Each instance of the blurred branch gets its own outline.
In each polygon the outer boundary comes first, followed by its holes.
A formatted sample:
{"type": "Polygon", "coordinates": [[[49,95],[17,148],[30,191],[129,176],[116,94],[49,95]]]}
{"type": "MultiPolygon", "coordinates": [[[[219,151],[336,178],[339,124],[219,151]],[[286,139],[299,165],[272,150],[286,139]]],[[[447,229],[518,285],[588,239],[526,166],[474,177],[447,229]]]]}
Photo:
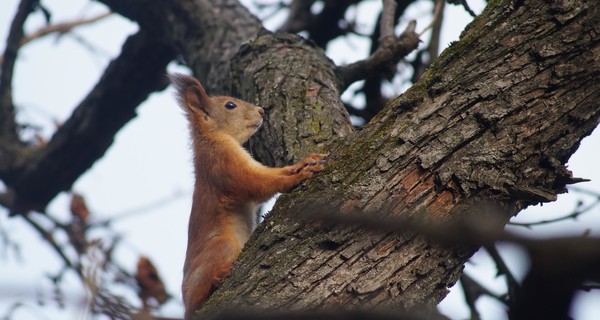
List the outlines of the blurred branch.
{"type": "Polygon", "coordinates": [[[432,22],[432,32],[428,48],[429,58],[429,63],[433,62],[437,57],[439,53],[440,41],[441,32],[443,21],[444,15],[445,1],[441,0],[436,3],[434,10],[434,19],[432,22]]]}
{"type": "Polygon", "coordinates": [[[416,21],[412,20],[404,31],[399,37],[391,36],[382,36],[378,47],[374,53],[368,58],[345,66],[339,67],[336,70],[340,84],[341,92],[351,84],[355,82],[377,74],[382,74],[387,75],[395,73],[395,66],[400,60],[411,52],[417,47],[420,40],[415,31],[416,25],[416,21]]]}
{"type": "Polygon", "coordinates": [[[468,5],[466,0],[446,0],[448,3],[456,5],[461,5],[472,17],[476,17],[477,16],[473,10],[468,5]]]}
{"type": "Polygon", "coordinates": [[[116,221],[133,217],[149,212],[149,210],[158,208],[169,204],[176,200],[186,196],[190,195],[190,192],[186,192],[178,190],[172,193],[172,194],[146,204],[133,208],[124,210],[118,213],[111,214],[112,217],[91,223],[90,227],[101,226],[105,226],[111,223],[116,221]]]}
{"type": "Polygon", "coordinates": [[[337,37],[345,34],[351,30],[348,23],[343,23],[345,13],[350,6],[359,2],[359,0],[345,0],[323,1],[324,7],[318,14],[313,15],[310,9],[314,0],[307,1],[295,0],[290,7],[290,15],[279,31],[290,32],[296,33],[305,30],[310,34],[310,40],[315,42],[318,46],[324,48],[328,42],[337,37]]]}
{"type": "Polygon", "coordinates": [[[595,201],[588,205],[582,208],[583,204],[582,201],[578,203],[574,211],[566,215],[552,219],[543,220],[532,222],[527,223],[523,222],[509,222],[508,225],[529,228],[536,226],[554,223],[572,219],[574,220],[581,215],[592,210],[593,208],[597,207],[600,203],[600,196],[595,201]]]}
{"type": "Polygon", "coordinates": [[[492,245],[485,245],[484,247],[489,254],[492,259],[495,263],[497,268],[497,276],[504,275],[505,277],[508,290],[508,303],[509,307],[513,307],[516,300],[519,295],[520,285],[516,280],[512,273],[500,255],[495,245],[491,244],[492,245]]]}
{"type": "MultiPolygon", "coordinates": [[[[355,110],[349,108],[347,109],[350,114],[357,116],[362,117],[366,123],[382,109],[388,101],[388,98],[383,96],[381,89],[384,80],[393,78],[389,75],[397,72],[396,67],[392,70],[390,70],[389,74],[374,74],[370,75],[366,78],[361,90],[365,95],[366,105],[360,112],[355,112],[355,110]]],[[[371,43],[370,52],[371,56],[379,47],[381,35],[382,18],[383,12],[379,16],[379,17],[374,30],[370,37],[371,43]]],[[[395,12],[392,21],[394,22],[398,20],[406,10],[408,6],[412,3],[412,0],[406,0],[402,1],[396,1],[395,12]]]]}
{"type": "MultiPolygon", "coordinates": [[[[5,51],[3,55],[5,61],[1,64],[0,83],[0,135],[5,139],[0,146],[1,149],[9,148],[8,144],[15,144],[19,142],[15,117],[14,107],[12,99],[12,81],[15,63],[22,39],[24,38],[23,26],[28,16],[34,9],[39,0],[22,0],[19,5],[15,16],[12,22],[9,32],[5,51]]],[[[4,169],[9,166],[10,159],[5,159],[6,155],[0,155],[0,173],[4,169]]],[[[0,154],[4,153],[3,149],[0,154]]]]}
{"type": "MultiPolygon", "coordinates": [[[[107,315],[111,319],[129,319],[134,315],[140,316],[127,299],[110,292],[108,285],[118,283],[124,284],[133,291],[137,291],[140,284],[138,277],[133,276],[113,260],[112,252],[117,241],[115,235],[111,245],[105,246],[100,239],[90,239],[86,232],[88,230],[87,221],[89,217],[89,211],[82,196],[73,193],[70,207],[72,215],[70,223],[63,224],[59,223],[48,214],[37,214],[37,218],[43,220],[39,222],[32,218],[33,213],[21,216],[50,246],[60,258],[64,265],[57,275],[48,275],[54,287],[53,292],[59,293],[55,300],[60,305],[64,302],[60,299],[60,285],[66,270],[71,270],[77,275],[89,294],[88,309],[94,313],[107,315]],[[60,245],[56,239],[55,232],[63,232],[67,234],[69,241],[60,245]],[[77,255],[68,254],[73,252],[77,255]]],[[[148,314],[143,318],[137,319],[155,319],[149,312],[156,306],[147,304],[150,297],[157,300],[159,306],[171,297],[164,289],[155,284],[153,288],[146,285],[152,283],[159,274],[152,265],[151,272],[145,272],[144,282],[146,291],[139,297],[144,299],[144,307],[148,314]]],[[[107,227],[105,231],[113,232],[107,227]]]]}
{"type": "MultiPolygon", "coordinates": [[[[526,250],[532,263],[532,266],[511,304],[510,319],[529,319],[536,318],[551,319],[564,319],[568,317],[569,306],[573,296],[585,280],[600,281],[600,237],[564,237],[548,239],[531,239],[504,231],[490,218],[502,215],[484,211],[469,213],[463,221],[446,222],[444,224],[405,218],[389,218],[373,212],[333,214],[322,203],[320,208],[305,216],[310,220],[322,221],[336,225],[357,226],[376,232],[416,232],[433,241],[454,246],[490,246],[497,241],[510,242],[520,246],[526,250]]],[[[481,207],[476,210],[486,210],[481,207]]],[[[512,282],[516,283],[513,277],[512,282]]]]}
{"type": "Polygon", "coordinates": [[[395,0],[382,0],[383,4],[383,8],[381,13],[380,26],[381,34],[379,39],[380,45],[384,41],[383,38],[390,37],[394,37],[395,18],[395,14],[397,5],[395,0]]]}
{"type": "Polygon", "coordinates": [[[289,11],[288,16],[286,20],[283,25],[279,29],[279,31],[284,32],[296,33],[306,29],[309,27],[313,18],[311,11],[311,8],[315,1],[316,0],[293,0],[289,7],[289,11]]]}
{"type": "Polygon", "coordinates": [[[432,15],[432,21],[419,35],[423,35],[426,31],[430,29],[432,30],[429,43],[426,51],[419,51],[412,64],[414,71],[412,78],[412,83],[418,81],[427,68],[437,57],[439,53],[440,40],[442,23],[443,23],[445,2],[444,0],[436,0],[432,15]],[[427,56],[425,58],[423,52],[427,52],[427,56]]]}
{"type": "MultiPolygon", "coordinates": [[[[40,28],[34,32],[30,34],[23,37],[20,42],[20,46],[23,46],[32,41],[43,37],[50,34],[57,33],[60,35],[66,34],[76,27],[93,23],[111,15],[113,13],[110,11],[106,12],[90,18],[80,19],[72,21],[58,23],[50,25],[40,28]]],[[[2,65],[3,58],[4,57],[0,56],[0,65],[2,65]]]]}
{"type": "Polygon", "coordinates": [[[432,20],[419,34],[419,36],[421,36],[427,31],[432,28],[437,24],[437,25],[441,25],[441,18],[443,15],[443,10],[445,2],[445,0],[436,0],[432,16],[432,20]]]}
{"type": "MultiPolygon", "coordinates": [[[[81,278],[83,278],[83,274],[80,269],[79,262],[77,261],[71,261],[67,256],[65,252],[61,247],[56,241],[53,236],[51,231],[46,230],[42,225],[33,220],[30,215],[22,215],[23,219],[46,241],[60,258],[66,267],[76,272],[77,275],[81,278]]],[[[55,225],[52,227],[55,228],[59,226],[55,225]]],[[[44,216],[49,216],[47,215],[41,215],[44,216]]]]}
{"type": "Polygon", "coordinates": [[[470,320],[479,320],[480,316],[478,311],[476,307],[476,300],[484,294],[496,298],[503,302],[500,298],[465,273],[463,273],[459,281],[460,281],[465,301],[470,311],[471,315],[470,320]]]}
{"type": "Polygon", "coordinates": [[[120,56],[111,62],[97,84],[75,110],[72,115],[57,131],[46,147],[28,151],[26,161],[20,162],[20,169],[2,173],[0,177],[7,185],[12,197],[4,196],[3,204],[9,208],[13,214],[34,210],[43,211],[46,205],[58,192],[69,189],[75,180],[99,158],[100,158],[112,143],[116,132],[136,115],[135,109],[151,93],[165,88],[167,84],[164,74],[166,66],[176,54],[171,45],[162,43],[158,36],[142,30],[126,40],[120,56]]]}

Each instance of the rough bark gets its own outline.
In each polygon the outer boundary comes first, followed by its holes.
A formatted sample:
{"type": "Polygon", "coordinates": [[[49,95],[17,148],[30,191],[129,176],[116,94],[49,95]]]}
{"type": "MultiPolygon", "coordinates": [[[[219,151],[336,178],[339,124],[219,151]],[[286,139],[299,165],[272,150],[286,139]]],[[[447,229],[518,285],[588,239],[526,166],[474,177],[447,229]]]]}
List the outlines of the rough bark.
{"type": "Polygon", "coordinates": [[[481,199],[497,204],[503,210],[491,212],[499,228],[513,215],[528,205],[555,200],[558,193],[564,192],[566,185],[577,181],[565,167],[565,163],[578,147],[580,141],[597,126],[600,116],[598,101],[600,73],[600,11],[592,1],[540,1],[490,1],[488,7],[426,73],[420,82],[392,102],[362,130],[331,146],[332,156],[325,170],[294,193],[282,196],[277,205],[246,246],[233,273],[200,312],[200,316],[214,315],[236,306],[303,310],[316,308],[384,305],[404,308],[433,307],[446,295],[448,287],[455,283],[474,247],[437,244],[413,233],[375,233],[360,227],[330,226],[296,219],[300,215],[326,209],[339,213],[360,211],[371,217],[414,217],[434,221],[457,221],[471,214],[481,214],[481,199]]]}
{"type": "Polygon", "coordinates": [[[338,80],[335,76],[335,64],[325,57],[322,50],[297,36],[289,34],[272,34],[264,31],[256,41],[241,48],[238,54],[232,63],[233,93],[258,103],[267,110],[265,126],[251,139],[250,145],[254,155],[264,163],[273,166],[280,166],[298,161],[310,152],[325,151],[333,139],[345,136],[353,131],[348,115],[341,102],[338,80]]]}

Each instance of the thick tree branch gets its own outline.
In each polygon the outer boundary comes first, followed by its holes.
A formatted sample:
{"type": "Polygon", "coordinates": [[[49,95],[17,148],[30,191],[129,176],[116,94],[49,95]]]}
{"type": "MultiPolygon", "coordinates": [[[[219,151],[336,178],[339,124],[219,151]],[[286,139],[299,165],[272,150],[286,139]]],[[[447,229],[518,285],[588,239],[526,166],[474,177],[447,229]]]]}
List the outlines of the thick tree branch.
{"type": "Polygon", "coordinates": [[[244,7],[235,0],[200,0],[194,1],[184,0],[164,1],[142,0],[101,0],[114,11],[139,23],[140,27],[148,32],[160,34],[166,43],[173,43],[177,49],[197,77],[211,94],[230,94],[231,89],[230,66],[230,61],[242,44],[254,39],[262,27],[259,21],[244,7]]]}
{"type": "Polygon", "coordinates": [[[315,1],[316,0],[294,0],[289,7],[289,11],[288,16],[286,20],[283,25],[278,30],[282,32],[296,33],[301,31],[307,29],[313,19],[311,8],[315,1]]]}
{"type": "Polygon", "coordinates": [[[336,0],[324,1],[324,6],[320,13],[314,14],[310,11],[314,1],[295,0],[290,6],[290,12],[286,21],[278,31],[296,33],[303,31],[308,31],[310,39],[316,43],[320,48],[325,48],[328,42],[353,30],[353,26],[350,22],[345,20],[344,16],[350,6],[356,4],[361,1],[355,0],[336,0]]]}
{"type": "Polygon", "coordinates": [[[18,169],[4,173],[2,177],[12,194],[5,205],[15,212],[25,213],[30,209],[43,210],[47,203],[60,191],[68,190],[76,179],[101,157],[111,144],[117,131],[136,115],[135,109],[152,92],[164,89],[167,85],[164,75],[166,64],[174,58],[174,51],[170,45],[157,41],[155,36],[142,30],[128,39],[125,43],[119,57],[112,61],[94,88],[75,110],[72,115],[56,132],[47,146],[34,150],[30,150],[18,169]]]}
{"type": "MultiPolygon", "coordinates": [[[[332,155],[324,171],[316,175],[294,193],[282,195],[275,208],[245,246],[236,269],[201,311],[204,316],[237,305],[301,310],[344,306],[349,308],[370,305],[400,306],[410,309],[435,306],[459,277],[464,263],[475,249],[474,245],[452,245],[425,240],[411,232],[376,234],[364,228],[297,221],[294,217],[303,213],[322,212],[323,204],[342,215],[355,211],[379,214],[372,217],[412,217],[427,221],[461,221],[470,215],[477,215],[482,199],[487,199],[503,208],[494,216],[496,235],[511,216],[527,206],[542,201],[551,201],[570,184],[578,181],[564,166],[582,139],[597,126],[600,116],[596,95],[599,84],[588,80],[600,78],[600,9],[589,2],[525,2],[517,10],[511,10],[512,1],[494,1],[466,30],[461,41],[450,47],[411,89],[393,101],[363,129],[331,147],[332,155]],[[564,46],[564,38],[572,42],[564,46]]],[[[598,257],[596,239],[585,244],[586,255],[598,257]]],[[[583,267],[598,267],[595,260],[583,267]]],[[[490,229],[479,234],[490,235],[490,229]]]]}
{"type": "Polygon", "coordinates": [[[395,70],[395,66],[400,60],[411,52],[417,47],[420,40],[418,35],[415,31],[416,25],[416,21],[411,21],[403,33],[398,37],[381,35],[380,43],[376,51],[368,58],[337,69],[338,79],[339,77],[341,91],[356,81],[364,79],[369,76],[383,73],[388,74],[391,67],[395,70]]]}
{"type": "Polygon", "coordinates": [[[337,37],[351,31],[350,26],[341,24],[343,18],[345,13],[350,6],[359,2],[358,0],[331,0],[327,1],[324,1],[324,8],[312,21],[310,25],[307,29],[311,40],[315,42],[319,47],[324,48],[328,42],[337,37]]]}
{"type": "MultiPolygon", "coordinates": [[[[388,74],[373,74],[365,78],[365,82],[360,91],[364,93],[366,101],[365,109],[358,113],[348,109],[351,114],[359,116],[365,119],[365,123],[369,121],[385,107],[389,99],[382,94],[381,87],[384,80],[390,78],[388,74]]],[[[372,35],[370,36],[371,42],[370,54],[372,55],[377,49],[379,46],[379,40],[381,37],[381,15],[380,15],[372,35]]],[[[412,3],[412,0],[396,1],[397,6],[394,14],[393,21],[397,21],[401,15],[405,12],[406,8],[412,3]]]]}
{"type": "Polygon", "coordinates": [[[19,5],[15,16],[12,22],[9,33],[4,54],[4,62],[1,66],[0,81],[0,136],[4,139],[0,143],[0,172],[8,169],[13,159],[8,158],[3,154],[11,152],[15,148],[15,144],[19,144],[19,140],[17,132],[17,125],[15,119],[15,110],[12,99],[12,82],[14,67],[21,42],[24,36],[23,26],[30,13],[34,10],[37,0],[22,0],[19,5]]]}

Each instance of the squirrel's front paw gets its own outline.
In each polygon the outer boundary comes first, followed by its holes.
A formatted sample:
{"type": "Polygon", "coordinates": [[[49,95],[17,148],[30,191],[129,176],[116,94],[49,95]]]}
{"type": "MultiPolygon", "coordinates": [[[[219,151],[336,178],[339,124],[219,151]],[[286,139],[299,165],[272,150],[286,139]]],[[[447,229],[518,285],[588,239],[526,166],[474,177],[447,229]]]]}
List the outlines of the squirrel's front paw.
{"type": "Polygon", "coordinates": [[[323,164],[319,163],[315,163],[313,164],[307,165],[301,169],[302,170],[298,173],[306,178],[310,178],[313,174],[321,171],[325,168],[323,164]]]}
{"type": "Polygon", "coordinates": [[[329,157],[330,153],[329,152],[324,154],[315,153],[308,155],[300,162],[306,165],[316,165],[314,164],[322,163],[329,157]]]}
{"type": "Polygon", "coordinates": [[[306,172],[312,173],[322,171],[325,167],[322,165],[330,154],[331,153],[322,154],[314,153],[307,156],[301,161],[291,167],[290,174],[297,174],[303,172],[307,168],[312,168],[306,172]]]}

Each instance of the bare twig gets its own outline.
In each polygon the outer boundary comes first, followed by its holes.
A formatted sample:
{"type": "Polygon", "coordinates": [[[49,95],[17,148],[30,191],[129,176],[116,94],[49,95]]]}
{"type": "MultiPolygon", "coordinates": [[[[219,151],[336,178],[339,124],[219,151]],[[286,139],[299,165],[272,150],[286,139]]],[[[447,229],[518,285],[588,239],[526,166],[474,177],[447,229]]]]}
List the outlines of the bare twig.
{"type": "Polygon", "coordinates": [[[418,81],[424,72],[438,56],[439,52],[439,45],[444,14],[445,0],[436,0],[432,15],[432,20],[428,26],[419,34],[421,36],[430,29],[432,30],[428,47],[424,50],[419,51],[415,59],[412,64],[414,69],[414,72],[412,78],[412,82],[418,81]],[[423,57],[425,52],[427,53],[427,58],[423,57]]]}
{"type": "MultiPolygon", "coordinates": [[[[22,46],[34,40],[50,34],[55,33],[64,34],[69,32],[76,27],[93,23],[103,19],[111,15],[113,13],[110,11],[106,12],[90,18],[86,18],[78,19],[73,21],[63,22],[50,25],[43,27],[30,34],[26,36],[21,40],[20,45],[22,46]]],[[[1,65],[1,59],[0,62],[1,65]]]]}
{"type": "Polygon", "coordinates": [[[492,292],[477,281],[469,276],[467,273],[463,273],[460,279],[460,281],[465,299],[465,301],[470,310],[471,314],[470,320],[479,320],[480,316],[478,311],[476,307],[476,303],[477,299],[483,295],[486,295],[493,298],[501,303],[506,304],[506,300],[492,292]]]}
{"type": "Polygon", "coordinates": [[[133,217],[149,212],[149,210],[158,208],[169,204],[176,200],[181,198],[190,194],[190,192],[185,192],[178,190],[172,193],[172,194],[146,204],[133,208],[124,210],[120,212],[115,214],[110,214],[113,217],[91,223],[89,227],[101,226],[108,225],[116,221],[133,217]]]}
{"type": "MultiPolygon", "coordinates": [[[[56,241],[53,236],[51,232],[47,230],[40,224],[35,221],[28,215],[22,215],[23,219],[35,230],[36,230],[41,237],[50,245],[63,262],[65,266],[74,271],[79,277],[83,278],[83,274],[79,267],[79,261],[75,262],[68,258],[66,254],[63,249],[56,241]]],[[[46,217],[49,215],[41,215],[46,217]]]]}
{"type": "Polygon", "coordinates": [[[581,215],[592,210],[593,208],[597,207],[600,203],[600,197],[590,204],[582,208],[581,204],[578,204],[577,208],[572,212],[563,216],[552,219],[549,219],[532,222],[527,223],[523,222],[509,222],[508,225],[529,228],[536,226],[554,223],[563,221],[568,220],[575,219],[581,215]]]}
{"type": "Polygon", "coordinates": [[[445,0],[436,0],[435,4],[434,9],[432,20],[419,34],[419,36],[421,36],[427,31],[432,28],[437,24],[441,24],[441,18],[443,14],[443,10],[445,2],[445,0]]]}
{"type": "Polygon", "coordinates": [[[506,280],[508,291],[508,302],[509,306],[513,306],[518,296],[520,287],[518,283],[510,270],[499,253],[497,249],[493,243],[489,245],[484,245],[484,247],[489,254],[492,259],[495,263],[497,268],[497,276],[504,275],[506,280]]]}

